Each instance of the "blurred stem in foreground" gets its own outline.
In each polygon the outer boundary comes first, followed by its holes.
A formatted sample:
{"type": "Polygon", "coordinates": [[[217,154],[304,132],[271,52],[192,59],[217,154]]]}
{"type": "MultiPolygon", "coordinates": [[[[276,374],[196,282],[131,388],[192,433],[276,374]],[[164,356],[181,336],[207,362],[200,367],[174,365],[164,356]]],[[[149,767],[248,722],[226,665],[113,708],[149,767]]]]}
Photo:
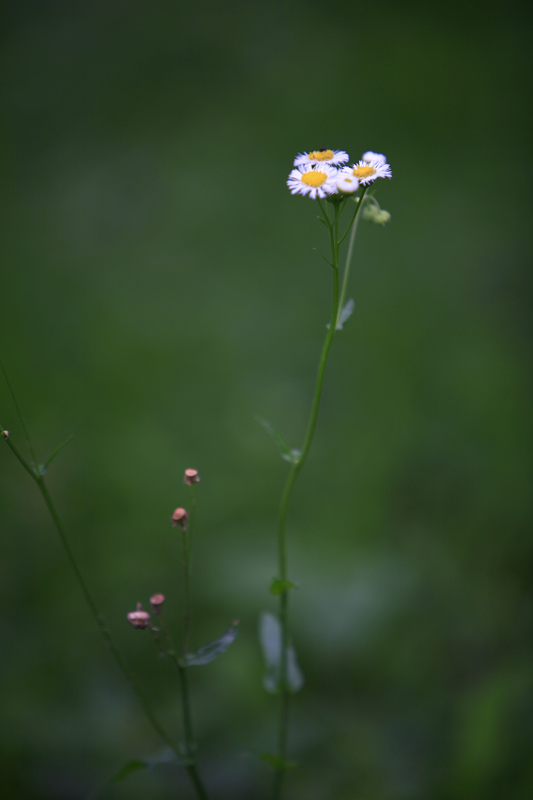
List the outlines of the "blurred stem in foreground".
{"type": "Polygon", "coordinates": [[[288,748],[289,708],[288,659],[290,638],[289,633],[289,584],[286,528],[289,506],[295,484],[309,453],[317,424],[328,356],[336,330],[341,327],[340,323],[343,303],[345,298],[348,277],[359,213],[364,201],[366,187],[364,187],[347,230],[339,240],[339,220],[346,202],[333,204],[334,215],[332,220],[326,207],[319,198],[318,202],[322,215],[322,219],[329,231],[331,254],[330,264],[333,270],[333,295],[331,316],[321,353],[308,427],[300,453],[293,459],[281,499],[278,520],[278,560],[279,580],[288,587],[279,595],[279,618],[281,630],[281,653],[279,686],[280,696],[277,748],[277,767],[274,779],[272,800],[281,800],[285,775],[289,765],[287,760],[288,748]],[[342,294],[340,290],[339,267],[339,247],[351,228],[351,233],[344,273],[342,294]]]}
{"type": "MultiPolygon", "coordinates": [[[[178,746],[162,726],[153,712],[150,699],[119,650],[84,580],[71,548],[61,519],[49,492],[45,479],[46,468],[61,448],[57,449],[44,467],[39,466],[25,421],[3,364],[0,361],[0,368],[3,373],[7,387],[16,409],[32,461],[27,460],[13,442],[8,432],[0,424],[1,436],[37,486],[53,522],[70,565],[89,609],[107,645],[120,669],[138,697],[144,712],[153,729],[176,756],[179,761],[183,763],[183,756],[178,746]]],[[[190,723],[190,709],[185,671],[173,656],[179,671],[184,713],[184,725],[187,754],[183,765],[194,787],[199,800],[208,800],[208,796],[202,783],[195,763],[192,730],[190,723]]]]}

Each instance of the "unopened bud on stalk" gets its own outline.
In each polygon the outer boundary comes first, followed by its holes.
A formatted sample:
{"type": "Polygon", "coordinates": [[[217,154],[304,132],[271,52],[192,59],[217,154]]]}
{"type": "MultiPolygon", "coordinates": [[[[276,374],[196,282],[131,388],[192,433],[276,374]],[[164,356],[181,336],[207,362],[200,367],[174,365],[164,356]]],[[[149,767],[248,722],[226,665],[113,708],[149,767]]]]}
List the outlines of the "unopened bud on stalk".
{"type": "Polygon", "coordinates": [[[9,431],[5,430],[1,432],[3,437],[7,440],[9,437],[9,431]]]}
{"type": "Polygon", "coordinates": [[[184,475],[184,483],[189,486],[191,486],[196,483],[200,483],[200,479],[197,469],[186,469],[184,475]]]}
{"type": "Polygon", "coordinates": [[[166,599],[164,595],[160,593],[156,593],[150,597],[150,603],[152,607],[153,614],[158,614],[162,612],[162,607],[166,599]]]}
{"type": "Polygon", "coordinates": [[[172,527],[176,527],[179,525],[184,531],[186,528],[186,526],[189,516],[188,512],[183,508],[179,507],[180,508],[176,508],[172,515],[172,527]]]}
{"type": "Polygon", "coordinates": [[[370,222],[383,225],[390,221],[391,215],[387,210],[382,209],[376,204],[369,204],[364,207],[362,211],[364,219],[370,222]]]}
{"type": "Polygon", "coordinates": [[[358,190],[359,186],[359,182],[357,178],[352,174],[345,172],[341,172],[337,180],[337,185],[338,191],[344,194],[353,194],[358,190]]]}
{"type": "Polygon", "coordinates": [[[150,622],[150,614],[142,609],[141,603],[137,603],[137,607],[136,611],[130,612],[127,615],[128,622],[135,628],[145,628],[149,626],[150,622]]]}

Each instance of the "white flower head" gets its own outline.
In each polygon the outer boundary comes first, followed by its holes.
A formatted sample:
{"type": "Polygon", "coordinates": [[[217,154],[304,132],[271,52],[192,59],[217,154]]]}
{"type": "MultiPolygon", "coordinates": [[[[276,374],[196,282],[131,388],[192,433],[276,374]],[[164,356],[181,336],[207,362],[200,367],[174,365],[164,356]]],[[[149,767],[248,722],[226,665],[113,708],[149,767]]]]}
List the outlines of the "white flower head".
{"type": "Polygon", "coordinates": [[[313,199],[320,198],[322,199],[329,195],[337,193],[337,182],[338,172],[336,168],[326,164],[315,167],[312,163],[292,170],[286,183],[292,194],[297,194],[308,195],[313,199]]]}
{"type": "Polygon", "coordinates": [[[377,162],[384,165],[387,161],[386,155],[382,154],[376,153],[372,151],[367,151],[362,155],[362,160],[372,162],[377,162]]]}
{"type": "Polygon", "coordinates": [[[361,160],[350,167],[343,168],[342,172],[353,176],[363,185],[367,185],[372,183],[378,178],[392,178],[391,166],[386,163],[380,163],[376,161],[371,161],[361,160]]]}
{"type": "Polygon", "coordinates": [[[325,148],[320,148],[319,150],[306,152],[299,154],[294,161],[294,166],[325,164],[338,165],[343,164],[349,161],[349,156],[345,151],[339,150],[332,150],[325,148]]]}
{"type": "Polygon", "coordinates": [[[351,194],[357,191],[359,187],[359,181],[354,175],[349,172],[342,171],[338,173],[337,180],[337,187],[339,192],[343,194],[351,194]]]}

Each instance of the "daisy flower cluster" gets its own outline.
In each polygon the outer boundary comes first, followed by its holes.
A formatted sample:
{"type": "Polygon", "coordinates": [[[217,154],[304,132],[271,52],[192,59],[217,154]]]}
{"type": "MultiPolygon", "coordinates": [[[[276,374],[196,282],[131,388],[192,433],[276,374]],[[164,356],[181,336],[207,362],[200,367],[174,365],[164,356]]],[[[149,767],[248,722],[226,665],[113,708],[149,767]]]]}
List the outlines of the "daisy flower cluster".
{"type": "Polygon", "coordinates": [[[288,177],[287,184],[292,194],[308,195],[312,199],[322,199],[332,195],[343,195],[352,194],[357,191],[360,185],[367,186],[374,182],[378,178],[392,178],[392,172],[385,155],[369,151],[365,152],[359,161],[348,167],[349,157],[345,151],[320,148],[319,150],[300,153],[294,160],[294,168],[288,177]]]}

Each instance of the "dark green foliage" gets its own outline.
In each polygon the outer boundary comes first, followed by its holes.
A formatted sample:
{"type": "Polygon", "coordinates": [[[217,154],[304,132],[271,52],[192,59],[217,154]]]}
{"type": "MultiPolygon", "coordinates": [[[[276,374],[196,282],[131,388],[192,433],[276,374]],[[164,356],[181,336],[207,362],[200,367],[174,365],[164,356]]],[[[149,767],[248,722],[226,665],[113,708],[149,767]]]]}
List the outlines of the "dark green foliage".
{"type": "MultiPolygon", "coordinates": [[[[240,754],[273,750],[273,699],[264,695],[256,633],[259,611],[277,606],[268,589],[275,570],[276,509],[287,468],[253,417],[273,419],[289,442],[301,442],[330,304],[330,269],[312,248],[328,251],[327,233],[309,199],[291,197],[284,184],[297,151],[332,144],[358,158],[367,147],[387,154],[394,174],[375,195],[393,217],[386,227],[361,223],[348,295],[358,308],[333,345],[313,450],[294,495],[289,522],[292,629],[307,684],[291,701],[291,753],[301,766],[286,776],[289,800],[529,800],[533,792],[530,746],[533,712],[531,474],[530,22],[522,5],[347,3],[108,2],[9,3],[2,22],[2,241],[0,353],[20,399],[41,463],[71,432],[75,435],[46,476],[84,573],[114,633],[177,739],[182,728],[172,663],[157,656],[147,633],[127,626],[125,614],[156,591],[165,592],[173,633],[179,630],[182,585],[178,537],[168,521],[174,507],[188,503],[183,468],[199,468],[193,573],[194,642],[207,641],[235,615],[242,619],[238,643],[207,670],[188,670],[206,783],[217,787],[216,800],[260,799],[266,768],[240,754]]],[[[106,650],[80,596],[37,491],[6,443],[0,440],[0,513],[3,628],[1,776],[2,795],[23,800],[79,800],[126,762],[160,746],[106,650]]],[[[180,770],[140,770],[106,789],[101,800],[162,800],[192,796],[180,770]]],[[[0,420],[22,451],[24,439],[4,386],[0,385],[0,420]]]]}

